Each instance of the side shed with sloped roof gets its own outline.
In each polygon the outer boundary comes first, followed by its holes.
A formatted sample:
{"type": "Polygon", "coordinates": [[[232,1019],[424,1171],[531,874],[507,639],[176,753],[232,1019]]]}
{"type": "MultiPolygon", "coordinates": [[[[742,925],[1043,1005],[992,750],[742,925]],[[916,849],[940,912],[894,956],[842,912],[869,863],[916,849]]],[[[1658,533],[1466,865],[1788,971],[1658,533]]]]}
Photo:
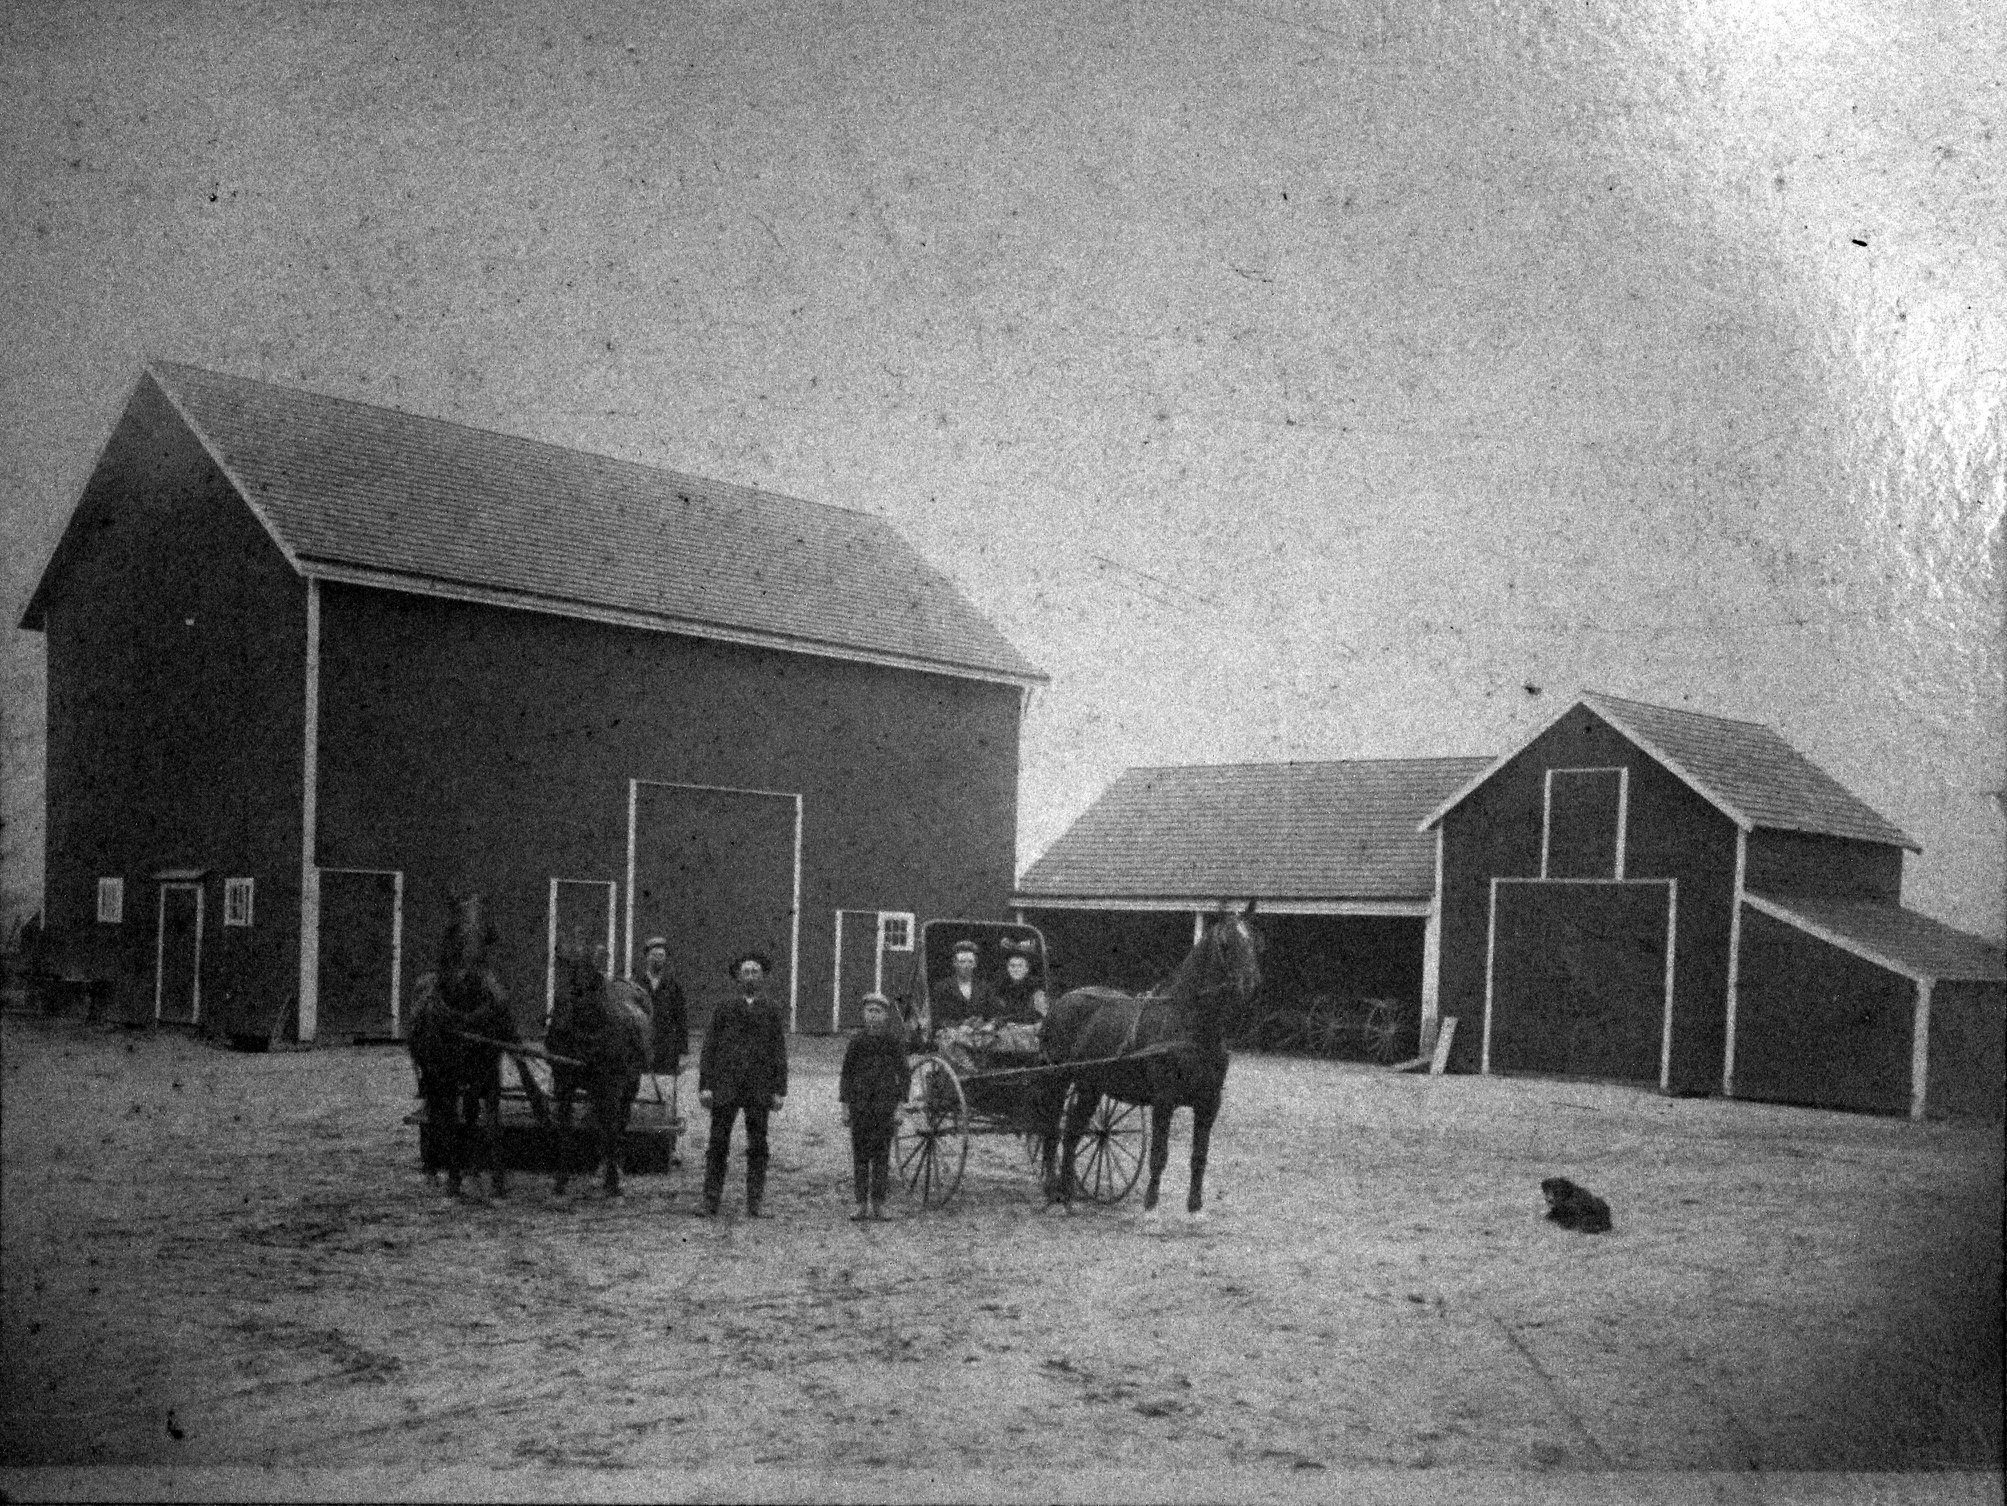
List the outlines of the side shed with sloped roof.
{"type": "Polygon", "coordinates": [[[1903,859],[1917,844],[1765,726],[1589,692],[1450,796],[1420,824],[1438,839],[1443,1013],[1464,1018],[1451,1064],[1461,1070],[1555,1073],[1652,1082],[1666,1092],[1721,1094],[1890,1113],[1998,1112],[2001,1080],[2001,949],[1901,907],[1903,859]]]}
{"type": "Polygon", "coordinates": [[[94,468],[22,620],[47,637],[49,672],[47,917],[68,971],[115,981],[128,1015],[256,1034],[289,1012],[302,1039],[395,1034],[415,976],[431,964],[450,891],[480,889],[501,932],[505,973],[529,1023],[540,1015],[559,943],[605,946],[616,968],[633,968],[640,940],[663,933],[686,989],[699,1003],[725,985],[724,964],[742,947],[769,952],[799,1028],[825,1028],[836,1016],[845,917],[878,948],[911,943],[913,912],[1003,916],[1013,882],[1019,725],[1025,691],[1045,678],[883,519],[452,423],[181,366],[156,363],[142,375],[94,468]]]}
{"type": "Polygon", "coordinates": [[[1429,1033],[1434,1018],[1437,937],[1433,843],[1415,830],[1421,815],[1490,763],[1472,757],[1143,767],[1129,769],[1025,872],[1014,899],[1022,915],[1045,930],[1062,984],[1104,983],[1139,991],[1161,980],[1189,948],[1205,917],[1220,905],[1257,900],[1259,928],[1266,937],[1264,1004],[1303,1005],[1318,997],[1397,999],[1405,1005],[1404,1035],[1411,1042],[1429,1033]]]}

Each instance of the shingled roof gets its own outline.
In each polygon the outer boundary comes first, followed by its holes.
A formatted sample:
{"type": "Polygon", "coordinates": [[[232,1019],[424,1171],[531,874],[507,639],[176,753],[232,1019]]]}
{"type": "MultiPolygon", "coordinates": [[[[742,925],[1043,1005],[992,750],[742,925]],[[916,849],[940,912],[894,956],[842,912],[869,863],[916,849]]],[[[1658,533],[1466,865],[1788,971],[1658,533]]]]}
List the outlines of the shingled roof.
{"type": "Polygon", "coordinates": [[[1752,907],[1906,977],[1934,981],[2007,981],[2007,954],[1997,945],[1907,909],[1889,904],[1749,892],[1745,897],[1752,907]]]}
{"type": "Polygon", "coordinates": [[[1486,759],[1448,758],[1143,767],[1129,769],[1028,869],[1017,889],[1021,898],[1188,899],[1202,903],[1216,898],[1425,900],[1434,892],[1434,841],[1416,832],[1421,814],[1489,763],[1486,759]]]}
{"type": "Polygon", "coordinates": [[[400,411],[159,362],[146,371],[258,517],[302,575],[525,607],[797,651],[1026,685],[1046,679],[882,518],[400,411]]]}
{"type": "Polygon", "coordinates": [[[1767,726],[1587,692],[1429,813],[1422,825],[1429,828],[1557,722],[1585,705],[1747,831],[1759,827],[1823,834],[1922,850],[1919,844],[1795,750],[1767,726]]]}

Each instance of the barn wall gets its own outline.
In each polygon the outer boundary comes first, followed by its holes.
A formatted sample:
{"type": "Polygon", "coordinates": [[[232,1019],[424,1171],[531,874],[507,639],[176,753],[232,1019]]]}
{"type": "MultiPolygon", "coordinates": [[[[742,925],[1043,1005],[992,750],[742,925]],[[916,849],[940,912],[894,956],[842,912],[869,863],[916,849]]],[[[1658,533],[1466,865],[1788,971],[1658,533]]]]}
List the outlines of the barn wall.
{"type": "Polygon", "coordinates": [[[1735,827],[1725,816],[1588,709],[1580,706],[1538,738],[1444,818],[1441,1013],[1461,1019],[1450,1062],[1454,1071],[1479,1070],[1491,878],[1539,876],[1545,772],[1550,768],[1619,767],[1630,769],[1625,878],[1674,878],[1678,885],[1672,1080],[1673,1091],[1705,1093],[1719,1087],[1724,1039],[1727,943],[1733,898],[1735,827]]]}
{"type": "Polygon", "coordinates": [[[1905,1115],[1910,1111],[1915,986],[1908,978],[1887,971],[1747,906],[1743,918],[1734,1073],[1736,1097],[1905,1115]]]}
{"type": "Polygon", "coordinates": [[[1933,1117],[1969,1117],[1997,1121],[2003,1117],[2003,1094],[2007,1087],[2007,984],[1939,981],[1932,990],[1925,1111],[1933,1117]]]}
{"type": "Polygon", "coordinates": [[[1900,904],[1904,853],[1903,848],[1810,833],[1762,829],[1750,832],[1745,885],[1755,892],[1838,899],[1856,899],[1892,904],[1900,904]]]}
{"type": "Polygon", "coordinates": [[[295,990],[306,587],[150,381],[141,384],[91,478],[59,552],[45,616],[48,659],[47,906],[60,966],[77,975],[115,980],[115,1008],[128,1019],[152,1016],[158,869],[208,867],[202,958],[203,1021],[214,1028],[264,1028],[295,990]],[[222,880],[230,875],[255,879],[253,926],[222,927],[222,880]],[[116,927],[96,922],[96,880],[102,876],[125,879],[125,921],[116,927]]]}
{"type": "MultiPolygon", "coordinates": [[[[624,905],[629,779],[799,792],[804,796],[799,1016],[805,1029],[827,1020],[835,909],[911,910],[919,915],[1005,918],[1014,869],[1019,690],[1007,686],[795,655],[528,612],[331,585],[322,591],[320,864],[405,871],[405,988],[428,963],[443,921],[443,893],[468,886],[488,894],[502,938],[502,970],[518,998],[542,1000],[547,884],[551,877],[617,880],[624,905]]],[[[701,996],[724,990],[723,962],[742,945],[786,954],[787,935],[706,937],[708,964],[682,982],[701,996]]]]}

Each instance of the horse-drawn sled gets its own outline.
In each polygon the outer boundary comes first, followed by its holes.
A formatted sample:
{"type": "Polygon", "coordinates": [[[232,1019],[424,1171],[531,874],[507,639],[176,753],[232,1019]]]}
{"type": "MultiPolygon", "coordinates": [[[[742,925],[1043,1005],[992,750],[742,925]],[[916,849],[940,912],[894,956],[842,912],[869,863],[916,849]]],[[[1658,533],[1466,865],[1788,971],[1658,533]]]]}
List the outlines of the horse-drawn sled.
{"type": "MultiPolygon", "coordinates": [[[[1169,1114],[1180,1105],[1194,1109],[1193,1181],[1187,1205],[1197,1211],[1209,1134],[1226,1068],[1220,1007],[1229,999],[1242,1004],[1259,983],[1255,941],[1243,915],[1229,913],[1216,920],[1170,980],[1149,995],[1129,996],[1110,989],[1082,988],[1053,999],[1044,938],[1034,926],[934,920],[922,927],[919,1007],[911,1028],[921,1050],[911,1061],[908,1094],[897,1125],[893,1161],[904,1186],[926,1207],[944,1206],[960,1188],[972,1137],[1014,1139],[1054,1201],[1120,1202],[1135,1187],[1147,1159],[1152,1170],[1145,1205],[1152,1208],[1166,1160],[1169,1114]],[[939,965],[945,954],[974,944],[977,959],[1023,956],[1031,963],[1019,994],[1038,997],[1042,1017],[1034,1027],[1015,1022],[984,1028],[949,1021],[970,998],[957,997],[955,974],[939,965]],[[1146,1106],[1155,1120],[1155,1138],[1147,1136],[1146,1106]]],[[[977,978],[960,986],[964,995],[988,985],[989,997],[1010,993],[1007,980],[977,978]]]]}
{"type": "Polygon", "coordinates": [[[428,1174],[443,1170],[456,1194],[467,1170],[487,1170],[499,1195],[510,1169],[549,1172],[561,1192],[570,1177],[603,1169],[606,1192],[618,1195],[622,1173],[665,1172],[673,1165],[681,1125],[673,1076],[667,1093],[654,1073],[652,1020],[642,989],[606,974],[604,957],[571,947],[558,955],[554,1003],[542,1044],[521,1039],[501,985],[486,957],[495,937],[476,895],[455,902],[441,949],[439,969],[420,977],[415,993],[410,1046],[424,1107],[417,1116],[421,1162],[428,1174]],[[583,1092],[585,1119],[574,1120],[573,1102],[583,1092]],[[515,1086],[506,1085],[505,1061],[514,1068],[515,1086]]]}

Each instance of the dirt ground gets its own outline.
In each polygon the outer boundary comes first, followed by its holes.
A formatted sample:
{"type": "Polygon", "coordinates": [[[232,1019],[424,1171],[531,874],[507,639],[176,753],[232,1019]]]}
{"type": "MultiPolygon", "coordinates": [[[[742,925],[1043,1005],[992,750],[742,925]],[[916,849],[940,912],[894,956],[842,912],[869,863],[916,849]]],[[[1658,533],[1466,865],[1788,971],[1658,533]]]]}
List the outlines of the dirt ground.
{"type": "Polygon", "coordinates": [[[1049,1214],[1013,1140],[976,1140],[958,1200],[875,1227],[849,1224],[847,1142],[834,1103],[838,1040],[795,1038],[790,1106],[776,1119],[771,1222],[739,1217],[738,1158],[725,1220],[691,1218],[703,1131],[684,1141],[685,1170],[630,1180],[623,1200],[518,1174],[506,1200],[452,1202],[417,1171],[407,1061],[385,1047],[246,1056],[184,1039],[11,1017],[4,1024],[4,1476],[6,1494],[223,1492],[221,1466],[255,1466],[251,1494],[300,1493],[356,1470],[361,1494],[839,1496],[850,1499],[1012,1495],[1319,1497],[1344,1480],[1377,1481],[1384,1499],[1434,1499],[1401,1483],[1447,1470],[1540,1486],[1536,1499],[1608,1499],[1597,1472],[1922,1471],[1953,1499],[1999,1499],[2002,1146],[1998,1127],[1906,1122],[1553,1081],[1397,1076],[1362,1066],[1238,1054],[1214,1143],[1205,1220],[1183,1216],[1187,1124],[1179,1122],[1163,1217],[1126,1205],[1049,1214]],[[1608,1198],[1616,1231],[1579,1236],[1542,1221],[1538,1183],[1565,1174],[1608,1198]],[[73,1474],[34,1466],[122,1466],[127,1473],[73,1474]]]}

